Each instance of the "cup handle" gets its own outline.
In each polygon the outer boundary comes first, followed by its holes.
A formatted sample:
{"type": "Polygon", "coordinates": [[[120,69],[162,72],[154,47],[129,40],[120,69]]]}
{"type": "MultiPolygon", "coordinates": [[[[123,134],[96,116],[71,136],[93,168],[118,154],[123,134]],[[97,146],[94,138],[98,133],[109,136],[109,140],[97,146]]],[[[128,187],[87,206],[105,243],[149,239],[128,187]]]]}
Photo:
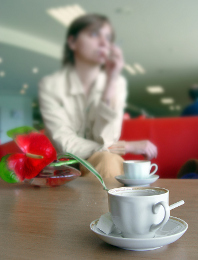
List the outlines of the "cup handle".
{"type": "Polygon", "coordinates": [[[158,224],[155,224],[151,225],[150,230],[150,232],[156,231],[159,227],[163,226],[168,220],[170,216],[170,210],[169,205],[164,201],[160,201],[162,202],[159,202],[154,205],[153,206],[152,210],[154,214],[157,214],[160,207],[161,206],[165,207],[164,208],[164,214],[165,212],[163,220],[158,224]]]}
{"type": "Polygon", "coordinates": [[[154,174],[155,174],[158,169],[158,165],[156,164],[151,164],[150,171],[153,166],[155,167],[155,168],[153,172],[149,174],[150,176],[154,174]]]}

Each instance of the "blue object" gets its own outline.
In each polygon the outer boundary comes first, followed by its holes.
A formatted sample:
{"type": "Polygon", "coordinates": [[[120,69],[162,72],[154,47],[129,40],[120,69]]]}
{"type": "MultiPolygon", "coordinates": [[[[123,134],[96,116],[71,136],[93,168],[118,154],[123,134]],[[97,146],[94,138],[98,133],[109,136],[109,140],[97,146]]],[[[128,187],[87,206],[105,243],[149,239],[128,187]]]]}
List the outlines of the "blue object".
{"type": "Polygon", "coordinates": [[[189,173],[184,175],[180,178],[183,179],[198,179],[198,174],[196,173],[189,173]]]}
{"type": "Polygon", "coordinates": [[[181,115],[184,116],[197,116],[198,114],[198,101],[195,102],[186,107],[183,111],[181,115]]]}

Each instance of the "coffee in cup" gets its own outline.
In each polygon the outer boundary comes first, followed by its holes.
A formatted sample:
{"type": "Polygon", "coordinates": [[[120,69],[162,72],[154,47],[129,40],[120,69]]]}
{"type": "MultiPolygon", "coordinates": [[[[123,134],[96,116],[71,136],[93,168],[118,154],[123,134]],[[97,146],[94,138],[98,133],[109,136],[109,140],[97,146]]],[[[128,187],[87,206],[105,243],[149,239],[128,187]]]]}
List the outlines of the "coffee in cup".
{"type": "Polygon", "coordinates": [[[111,214],[113,222],[118,229],[122,232],[122,236],[126,238],[150,238],[154,237],[156,231],[165,224],[168,220],[170,215],[169,200],[169,191],[163,188],[143,187],[123,187],[121,188],[116,188],[108,190],[108,196],[109,210],[111,214]]]}
{"type": "Polygon", "coordinates": [[[151,164],[151,162],[147,160],[129,160],[123,162],[124,174],[127,179],[143,179],[148,178],[154,174],[155,174],[158,169],[158,168],[157,164],[151,164]],[[155,167],[154,171],[150,173],[152,167],[155,167]]]}

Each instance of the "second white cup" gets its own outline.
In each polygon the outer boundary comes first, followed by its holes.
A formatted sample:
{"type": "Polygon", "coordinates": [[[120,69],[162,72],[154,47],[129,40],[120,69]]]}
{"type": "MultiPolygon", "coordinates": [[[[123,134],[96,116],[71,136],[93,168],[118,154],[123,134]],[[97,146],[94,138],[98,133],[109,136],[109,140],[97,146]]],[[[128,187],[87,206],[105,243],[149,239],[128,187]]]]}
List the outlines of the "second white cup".
{"type": "Polygon", "coordinates": [[[129,161],[124,161],[123,164],[124,170],[124,174],[127,179],[143,179],[148,178],[152,175],[155,174],[158,169],[158,168],[157,164],[151,164],[151,162],[147,160],[127,160],[129,161]],[[155,167],[154,171],[150,173],[152,167],[155,167]]]}

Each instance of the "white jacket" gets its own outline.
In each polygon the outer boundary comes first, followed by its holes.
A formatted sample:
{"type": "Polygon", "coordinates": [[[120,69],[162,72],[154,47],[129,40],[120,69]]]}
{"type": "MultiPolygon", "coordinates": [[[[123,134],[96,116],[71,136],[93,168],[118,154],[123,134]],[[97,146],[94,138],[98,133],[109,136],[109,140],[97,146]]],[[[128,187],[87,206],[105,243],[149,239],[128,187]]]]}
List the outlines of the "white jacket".
{"type": "Polygon", "coordinates": [[[122,124],[126,95],[126,80],[121,76],[118,79],[115,87],[116,95],[116,100],[114,100],[114,107],[113,109],[101,100],[102,94],[105,87],[106,79],[105,73],[101,71],[87,99],[86,98],[83,87],[77,74],[73,68],[69,66],[51,75],[44,77],[39,84],[39,100],[41,112],[44,121],[46,133],[59,153],[69,152],[86,159],[92,155],[96,151],[108,150],[108,147],[118,141],[120,136],[122,124]]]}

